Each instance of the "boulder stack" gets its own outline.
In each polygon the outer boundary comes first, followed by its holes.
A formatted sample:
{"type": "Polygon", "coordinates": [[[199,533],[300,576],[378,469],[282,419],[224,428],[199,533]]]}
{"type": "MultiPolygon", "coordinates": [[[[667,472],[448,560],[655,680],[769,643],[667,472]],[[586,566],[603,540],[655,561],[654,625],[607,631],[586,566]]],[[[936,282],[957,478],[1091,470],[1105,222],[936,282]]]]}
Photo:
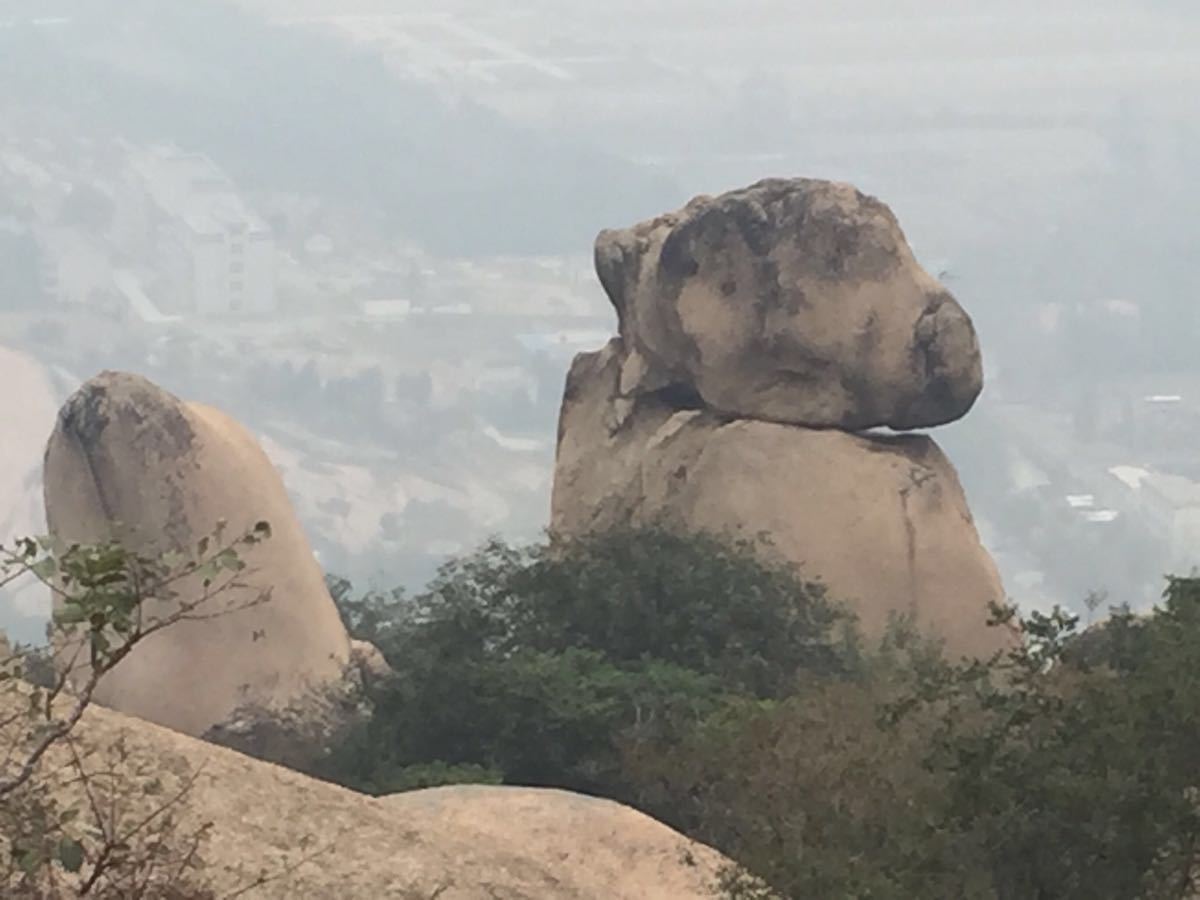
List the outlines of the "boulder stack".
{"type": "Polygon", "coordinates": [[[1005,598],[996,568],[980,542],[954,468],[929,436],[870,432],[879,425],[898,431],[944,424],[966,415],[982,389],[982,361],[972,321],[947,290],[917,263],[893,214],[883,203],[841,183],[774,179],[715,198],[699,197],[682,210],[624,230],[601,232],[595,247],[597,273],[618,314],[619,335],[600,351],[577,356],[568,377],[561,413],[551,529],[567,535],[664,518],[690,529],[770,535],[777,550],[855,610],[868,635],[878,636],[893,613],[904,613],[945,638],[951,652],[985,654],[1000,643],[1002,635],[985,627],[988,603],[1005,598]]]}
{"type": "MultiPolygon", "coordinates": [[[[119,539],[131,550],[151,556],[168,551],[195,552],[198,542],[224,521],[232,538],[264,519],[272,526],[272,538],[243,552],[246,588],[220,600],[220,610],[243,607],[202,621],[183,621],[148,637],[101,682],[95,699],[101,704],[195,736],[206,736],[269,759],[300,765],[354,717],[358,677],[351,644],[310,547],[293,512],[281,478],[252,435],[219,410],[181,400],[139,376],[108,371],[84,384],[63,406],[45,453],[44,489],[47,524],[51,533],[67,541],[87,543],[119,539]],[[246,605],[264,590],[270,590],[268,603],[246,605]]],[[[202,587],[194,580],[180,583],[178,603],[193,600],[202,587]]]]}

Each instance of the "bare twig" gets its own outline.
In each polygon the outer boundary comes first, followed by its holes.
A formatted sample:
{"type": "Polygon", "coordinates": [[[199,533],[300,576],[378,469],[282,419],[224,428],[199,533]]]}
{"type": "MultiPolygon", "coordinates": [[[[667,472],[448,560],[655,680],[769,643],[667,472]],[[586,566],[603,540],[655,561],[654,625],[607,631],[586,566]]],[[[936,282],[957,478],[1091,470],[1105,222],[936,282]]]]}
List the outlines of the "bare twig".
{"type": "Polygon", "coordinates": [[[251,891],[268,884],[282,880],[297,872],[300,868],[333,849],[337,841],[337,837],[324,845],[310,851],[274,874],[261,873],[252,881],[224,895],[223,900],[232,900],[246,895],[251,891]]]}
{"type": "MultiPolygon", "coordinates": [[[[0,778],[0,799],[4,798],[28,782],[39,762],[52,746],[73,730],[90,704],[96,688],[101,677],[109,669],[94,669],[91,676],[77,697],[67,717],[61,721],[49,723],[49,727],[35,743],[15,775],[7,778],[0,778]]],[[[133,645],[127,645],[114,653],[114,665],[127,655],[133,645]]]]}
{"type": "MultiPolygon", "coordinates": [[[[268,603],[271,593],[247,583],[247,568],[235,554],[238,546],[255,544],[269,536],[269,527],[262,523],[237,541],[221,542],[219,525],[213,555],[203,562],[206,544],[199,545],[200,558],[175,568],[175,563],[126,553],[116,544],[85,547],[24,539],[13,552],[0,547],[0,587],[26,574],[35,578],[66,602],[69,615],[55,621],[67,645],[59,649],[51,684],[16,694],[29,704],[0,718],[0,735],[16,730],[0,766],[0,801],[7,801],[34,782],[53,746],[64,744],[69,760],[47,776],[57,785],[80,788],[100,846],[89,853],[91,863],[76,885],[76,894],[147,898],[164,886],[176,887],[196,865],[202,843],[213,825],[207,822],[177,844],[174,811],[185,803],[204,767],[189,775],[169,797],[132,822],[122,821],[122,802],[128,795],[122,764],[129,762],[122,736],[112,748],[120,759],[99,769],[90,766],[73,735],[103,677],[121,663],[139,643],[183,621],[206,621],[268,603]],[[171,586],[194,575],[204,578],[197,596],[181,600],[171,586]],[[240,596],[216,609],[207,608],[215,601],[236,591],[254,591],[248,599],[240,596]],[[147,603],[169,604],[170,613],[152,615],[147,603]],[[71,701],[57,718],[56,706],[70,692],[71,701]],[[29,728],[12,728],[25,718],[32,720],[29,728]]],[[[21,792],[20,809],[34,817],[33,845],[18,818],[11,855],[0,868],[3,887],[27,884],[60,897],[57,864],[74,873],[78,866],[60,855],[68,851],[71,839],[51,794],[21,792]]],[[[289,875],[325,850],[316,849],[274,874],[262,873],[233,897],[289,875]]],[[[0,660],[0,667],[20,663],[31,651],[22,648],[0,660]]]]}

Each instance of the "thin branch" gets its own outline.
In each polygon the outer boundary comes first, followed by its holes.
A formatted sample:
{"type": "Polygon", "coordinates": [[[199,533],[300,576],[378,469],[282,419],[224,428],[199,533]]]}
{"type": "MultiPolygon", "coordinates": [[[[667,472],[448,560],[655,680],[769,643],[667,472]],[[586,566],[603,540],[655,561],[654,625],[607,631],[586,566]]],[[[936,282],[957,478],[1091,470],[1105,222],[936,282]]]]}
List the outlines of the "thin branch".
{"type": "Polygon", "coordinates": [[[321,855],[332,850],[335,846],[338,838],[334,838],[325,845],[312,850],[274,874],[269,875],[262,873],[251,882],[225,895],[223,900],[234,900],[247,894],[251,891],[262,886],[285,879],[321,855]]]}
{"type": "MultiPolygon", "coordinates": [[[[95,669],[64,720],[51,723],[50,727],[36,743],[15,775],[8,778],[0,778],[0,800],[9,795],[22,786],[29,780],[41,759],[55,743],[71,732],[79,722],[90,703],[101,676],[109,669],[95,669]]],[[[120,661],[134,645],[125,645],[113,654],[113,665],[120,661]]]]}
{"type": "Polygon", "coordinates": [[[113,854],[114,843],[109,824],[106,820],[94,791],[92,779],[78,753],[75,743],[69,734],[65,736],[65,742],[71,752],[72,761],[97,827],[103,837],[103,844],[92,868],[90,876],[84,881],[78,893],[82,895],[87,894],[107,869],[113,854]]]}

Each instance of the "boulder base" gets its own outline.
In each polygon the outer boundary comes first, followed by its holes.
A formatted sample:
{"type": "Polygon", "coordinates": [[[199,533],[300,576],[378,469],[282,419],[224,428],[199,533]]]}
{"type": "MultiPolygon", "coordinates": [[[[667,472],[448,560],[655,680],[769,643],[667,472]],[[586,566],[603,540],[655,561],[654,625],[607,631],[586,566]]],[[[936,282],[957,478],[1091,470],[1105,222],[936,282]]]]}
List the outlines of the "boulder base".
{"type": "Polygon", "coordinates": [[[980,542],[955,470],[934,441],[924,436],[859,435],[726,417],[704,409],[681,409],[649,397],[631,405],[619,395],[621,348],[615,341],[603,351],[578,357],[571,371],[562,413],[551,527],[563,534],[580,534],[621,524],[667,520],[687,529],[769,537],[776,551],[799,566],[804,576],[825,583],[831,596],[853,609],[869,637],[882,635],[891,614],[911,614],[919,626],[944,638],[951,654],[986,655],[1006,643],[1006,633],[986,627],[989,601],[1004,602],[1004,593],[997,569],[980,542]]]}

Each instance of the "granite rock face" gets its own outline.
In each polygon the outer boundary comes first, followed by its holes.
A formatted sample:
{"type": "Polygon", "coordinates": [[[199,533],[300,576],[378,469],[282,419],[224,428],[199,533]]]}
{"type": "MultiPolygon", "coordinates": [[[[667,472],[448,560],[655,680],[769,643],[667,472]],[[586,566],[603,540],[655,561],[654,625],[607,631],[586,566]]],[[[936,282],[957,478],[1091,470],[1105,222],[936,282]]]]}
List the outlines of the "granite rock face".
{"type": "Polygon", "coordinates": [[[560,417],[551,528],[564,536],[652,521],[671,521],[686,530],[769,536],[776,551],[854,610],[868,636],[881,636],[893,614],[910,615],[920,627],[943,638],[950,653],[982,656],[1007,642],[1009,636],[986,626],[989,604],[1005,600],[997,568],[980,541],[954,467],[929,436],[868,433],[876,425],[903,431],[952,421],[967,413],[982,389],[982,360],[972,322],[952,296],[917,264],[892,213],[884,204],[844,184],[800,179],[767,181],[715,198],[699,197],[682,210],[627,229],[602,232],[596,242],[596,271],[618,313],[619,334],[602,350],[577,356],[567,379],[560,417]]]}
{"type": "Polygon", "coordinates": [[[626,399],[665,390],[682,397],[690,395],[710,409],[735,416],[807,426],[860,430],[881,425],[900,430],[942,425],[966,414],[982,389],[981,356],[972,322],[950,293],[916,262],[896,219],[885,204],[844,184],[797,178],[767,181],[714,198],[698,197],[681,210],[626,229],[601,232],[594,247],[597,273],[619,316],[623,353],[620,392],[626,399]]]}
{"type": "Polygon", "coordinates": [[[623,417],[618,414],[619,353],[612,345],[599,353],[579,356],[572,369],[563,408],[552,510],[552,529],[563,534],[582,534],[621,525],[668,521],[686,530],[728,533],[748,537],[766,533],[776,551],[829,588],[832,597],[850,605],[868,635],[881,636],[892,614],[911,614],[918,624],[944,638],[951,652],[983,656],[1002,645],[1001,633],[985,627],[990,602],[1003,602],[1004,593],[997,569],[979,538],[954,468],[934,441],[925,435],[864,435],[728,417],[705,409],[678,409],[660,399],[645,399],[623,417]]]}
{"type": "MultiPolygon", "coordinates": [[[[264,519],[273,529],[269,540],[241,551],[246,586],[214,600],[206,609],[222,613],[200,621],[182,621],[150,636],[101,681],[95,699],[104,705],[195,736],[225,734],[239,748],[294,765],[302,760],[289,756],[287,735],[308,739],[335,734],[355,706],[358,678],[350,641],[277,472],[252,435],[230,417],[211,407],[185,402],[139,376],[108,371],[84,384],[64,405],[46,449],[43,478],[47,524],[51,533],[67,541],[89,543],[119,538],[131,549],[148,555],[191,550],[224,519],[228,536],[235,537],[264,519]],[[256,746],[247,736],[271,733],[273,749],[256,746]],[[270,590],[268,602],[248,606],[260,592],[270,590]]],[[[194,600],[203,588],[195,579],[179,582],[177,604],[194,600]]]]}

